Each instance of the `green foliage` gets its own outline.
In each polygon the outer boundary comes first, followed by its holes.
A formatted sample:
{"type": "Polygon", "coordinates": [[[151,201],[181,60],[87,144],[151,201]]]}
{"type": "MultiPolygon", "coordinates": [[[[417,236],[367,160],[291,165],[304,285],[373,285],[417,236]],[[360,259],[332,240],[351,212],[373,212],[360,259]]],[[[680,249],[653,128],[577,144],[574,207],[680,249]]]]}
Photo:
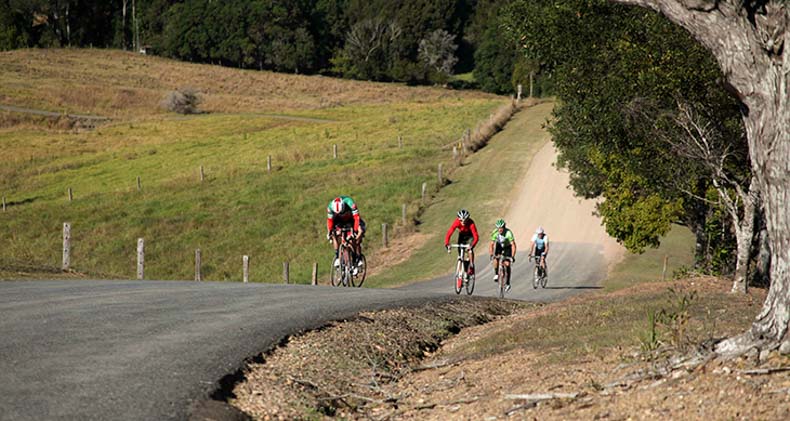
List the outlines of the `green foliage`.
{"type": "MultiPolygon", "coordinates": [[[[699,162],[678,155],[655,134],[671,123],[670,119],[662,119],[659,113],[677,108],[677,102],[691,103],[728,127],[734,140],[743,132],[737,103],[727,95],[721,84],[723,78],[711,56],[685,32],[655,13],[642,9],[619,6],[603,0],[514,0],[503,14],[503,26],[518,39],[525,55],[551,74],[555,93],[560,98],[550,129],[559,152],[558,164],[570,170],[572,187],[579,196],[601,199],[599,209],[608,232],[632,251],[641,252],[647,247],[655,247],[673,222],[682,222],[701,236],[708,204],[695,198],[704,196],[709,184],[709,176],[699,162]],[[646,100],[655,106],[656,113],[644,118],[632,118],[630,112],[636,103],[646,100]]],[[[737,154],[736,166],[748,167],[744,154],[737,154]]],[[[745,144],[735,147],[745,149],[745,144]]]]}
{"type": "Polygon", "coordinates": [[[686,292],[669,287],[665,306],[658,311],[652,310],[648,312],[648,329],[640,333],[640,343],[642,351],[650,358],[654,356],[656,351],[663,345],[667,345],[681,351],[686,351],[688,347],[693,341],[689,335],[691,320],[691,306],[697,299],[697,291],[686,292]]]}

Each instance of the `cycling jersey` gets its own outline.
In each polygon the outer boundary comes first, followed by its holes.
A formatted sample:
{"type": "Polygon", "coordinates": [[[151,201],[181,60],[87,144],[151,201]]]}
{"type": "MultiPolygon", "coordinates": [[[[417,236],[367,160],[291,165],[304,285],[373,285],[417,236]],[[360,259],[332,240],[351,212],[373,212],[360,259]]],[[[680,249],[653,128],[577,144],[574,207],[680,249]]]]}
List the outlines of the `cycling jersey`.
{"type": "Polygon", "coordinates": [[[544,234],[542,239],[537,236],[539,235],[535,234],[534,234],[532,238],[532,242],[534,242],[536,250],[545,250],[545,249],[549,242],[548,235],[544,234]]]}
{"type": "Polygon", "coordinates": [[[491,241],[506,247],[511,245],[515,241],[514,236],[511,230],[506,227],[501,235],[499,232],[499,228],[495,228],[491,235],[491,241]]]}
{"type": "Polygon", "coordinates": [[[474,221],[470,218],[467,219],[465,224],[463,226],[460,220],[456,218],[451,226],[448,230],[445,237],[445,246],[448,246],[452,235],[457,228],[459,232],[459,243],[463,243],[462,239],[467,239],[471,234],[472,238],[472,242],[471,247],[474,248],[478,242],[479,239],[477,230],[474,221]]]}
{"type": "Polygon", "coordinates": [[[353,229],[358,232],[360,228],[360,220],[359,211],[354,201],[350,197],[344,196],[339,196],[345,205],[343,212],[336,214],[331,207],[334,200],[330,201],[327,207],[327,229],[331,232],[335,225],[350,225],[353,220],[353,229]]]}

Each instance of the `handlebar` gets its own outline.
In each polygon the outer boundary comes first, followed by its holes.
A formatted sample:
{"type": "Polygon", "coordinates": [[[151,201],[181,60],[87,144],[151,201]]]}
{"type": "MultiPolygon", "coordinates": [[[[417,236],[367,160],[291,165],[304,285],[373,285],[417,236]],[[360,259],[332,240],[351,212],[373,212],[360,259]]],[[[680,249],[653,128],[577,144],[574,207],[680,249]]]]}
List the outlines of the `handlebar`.
{"type": "Polygon", "coordinates": [[[463,244],[451,244],[447,247],[454,248],[470,249],[471,247],[471,245],[463,244]]]}

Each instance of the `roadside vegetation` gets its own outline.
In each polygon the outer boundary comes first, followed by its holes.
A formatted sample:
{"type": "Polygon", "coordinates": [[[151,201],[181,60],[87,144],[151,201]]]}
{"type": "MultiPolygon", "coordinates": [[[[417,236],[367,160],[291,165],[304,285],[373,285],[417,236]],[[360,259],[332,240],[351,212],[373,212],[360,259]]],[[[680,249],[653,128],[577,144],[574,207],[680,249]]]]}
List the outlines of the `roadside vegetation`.
{"type": "Polygon", "coordinates": [[[10,274],[38,267],[48,270],[60,267],[62,223],[72,223],[72,268],[89,276],[132,277],[135,271],[137,237],[146,240],[146,279],[193,279],[195,249],[202,249],[203,277],[210,280],[241,280],[242,255],[251,256],[251,281],[281,282],[282,262],[290,261],[292,282],[309,283],[313,261],[327,267],[331,251],[325,240],[325,206],[335,194],[349,194],[357,200],[368,223],[368,244],[371,251],[381,244],[381,223],[397,224],[401,216],[401,205],[408,204],[412,218],[418,210],[421,184],[427,182],[431,193],[436,186],[436,167],[443,162],[449,173],[453,157],[448,146],[511,100],[484,94],[334,80],[317,77],[289,76],[180,63],[119,52],[79,50],[48,50],[1,53],[2,103],[53,110],[110,116],[114,119],[91,130],[73,126],[62,127],[43,117],[26,117],[4,111],[0,139],[7,163],[0,171],[1,189],[8,205],[0,229],[6,241],[0,255],[0,264],[10,274]],[[202,92],[204,114],[183,117],[163,111],[158,104],[174,87],[171,77],[202,92]],[[267,157],[272,156],[272,172],[267,171],[267,157]],[[338,146],[338,159],[333,159],[333,144],[338,146]],[[73,190],[73,202],[68,200],[67,189],[73,190]]]}

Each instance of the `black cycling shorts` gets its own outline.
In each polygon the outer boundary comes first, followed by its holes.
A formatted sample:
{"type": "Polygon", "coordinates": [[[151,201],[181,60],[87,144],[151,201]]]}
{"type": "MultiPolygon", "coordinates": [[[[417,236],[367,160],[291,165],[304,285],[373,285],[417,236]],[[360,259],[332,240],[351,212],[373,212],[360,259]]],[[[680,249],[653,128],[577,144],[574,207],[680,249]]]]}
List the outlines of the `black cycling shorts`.
{"type": "Polygon", "coordinates": [[[512,250],[512,245],[508,245],[503,247],[501,243],[496,243],[495,248],[495,255],[501,255],[505,257],[513,257],[512,250]]]}
{"type": "Polygon", "coordinates": [[[458,244],[462,244],[471,245],[473,242],[474,238],[472,234],[470,233],[466,234],[459,232],[458,237],[458,244]]]}

